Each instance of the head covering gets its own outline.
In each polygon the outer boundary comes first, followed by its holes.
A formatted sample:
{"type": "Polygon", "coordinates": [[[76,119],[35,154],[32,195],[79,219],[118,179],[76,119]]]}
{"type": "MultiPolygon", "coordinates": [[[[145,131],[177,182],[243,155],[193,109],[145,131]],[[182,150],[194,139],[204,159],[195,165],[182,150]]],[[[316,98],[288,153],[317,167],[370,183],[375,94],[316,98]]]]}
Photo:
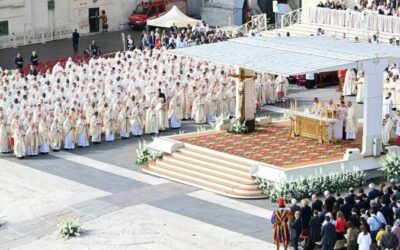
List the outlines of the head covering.
{"type": "Polygon", "coordinates": [[[285,202],[283,198],[281,196],[278,200],[278,204],[279,208],[284,208],[285,206],[285,202]]]}

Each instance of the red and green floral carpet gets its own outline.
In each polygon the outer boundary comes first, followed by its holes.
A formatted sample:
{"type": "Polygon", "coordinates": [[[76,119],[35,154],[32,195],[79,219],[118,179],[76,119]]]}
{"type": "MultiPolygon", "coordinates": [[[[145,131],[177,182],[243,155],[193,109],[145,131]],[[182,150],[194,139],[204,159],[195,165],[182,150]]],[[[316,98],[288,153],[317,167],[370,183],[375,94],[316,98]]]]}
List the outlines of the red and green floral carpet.
{"type": "Polygon", "coordinates": [[[176,140],[222,152],[277,166],[284,167],[303,165],[302,163],[318,162],[332,160],[338,160],[342,158],[346,148],[360,148],[360,144],[356,141],[346,141],[333,144],[320,144],[317,140],[303,137],[296,137],[294,138],[289,136],[289,129],[287,126],[272,125],[262,128],[258,128],[256,132],[243,135],[236,135],[224,132],[218,133],[203,134],[199,136],[176,138],[176,140]]]}

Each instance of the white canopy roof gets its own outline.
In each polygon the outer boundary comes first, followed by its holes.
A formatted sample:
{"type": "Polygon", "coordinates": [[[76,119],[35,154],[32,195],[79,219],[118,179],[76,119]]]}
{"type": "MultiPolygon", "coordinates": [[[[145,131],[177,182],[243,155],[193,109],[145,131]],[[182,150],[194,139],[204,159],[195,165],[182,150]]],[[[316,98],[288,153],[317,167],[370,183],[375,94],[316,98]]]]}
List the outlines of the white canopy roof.
{"type": "Polygon", "coordinates": [[[203,45],[168,51],[173,54],[201,59],[216,63],[241,67],[261,72],[265,72],[274,74],[291,75],[332,71],[348,68],[357,68],[362,61],[370,60],[376,58],[393,58],[394,61],[400,62],[400,47],[356,42],[344,39],[339,39],[323,37],[278,37],[274,38],[260,37],[247,37],[234,39],[224,42],[203,45]]]}
{"type": "Polygon", "coordinates": [[[173,26],[174,22],[177,27],[185,27],[189,24],[194,25],[200,22],[200,20],[195,19],[191,18],[186,15],[180,10],[175,6],[173,6],[167,13],[157,18],[148,20],[146,25],[152,26],[168,28],[172,26],[173,26]]]}

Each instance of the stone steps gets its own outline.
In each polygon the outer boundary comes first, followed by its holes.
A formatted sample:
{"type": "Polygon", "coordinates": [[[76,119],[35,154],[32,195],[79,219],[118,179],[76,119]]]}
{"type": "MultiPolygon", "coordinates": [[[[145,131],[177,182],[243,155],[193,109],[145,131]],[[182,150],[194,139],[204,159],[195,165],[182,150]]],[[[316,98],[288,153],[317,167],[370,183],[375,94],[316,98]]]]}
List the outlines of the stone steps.
{"type": "Polygon", "coordinates": [[[218,193],[229,197],[250,199],[259,198],[266,198],[257,187],[255,180],[250,173],[253,161],[200,147],[185,143],[185,147],[170,155],[166,155],[162,158],[150,163],[143,168],[144,172],[192,186],[218,193]]]}

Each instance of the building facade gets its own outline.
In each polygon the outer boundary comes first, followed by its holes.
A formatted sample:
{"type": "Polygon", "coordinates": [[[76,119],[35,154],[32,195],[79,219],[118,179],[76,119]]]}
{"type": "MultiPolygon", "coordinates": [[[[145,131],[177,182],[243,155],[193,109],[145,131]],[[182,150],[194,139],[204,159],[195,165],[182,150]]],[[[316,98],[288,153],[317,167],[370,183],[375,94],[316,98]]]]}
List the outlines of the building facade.
{"type": "Polygon", "coordinates": [[[119,29],[122,25],[127,23],[127,19],[140,0],[0,0],[0,35],[7,35],[27,33],[35,33],[65,30],[71,30],[78,29],[79,32],[84,33],[95,32],[101,30],[99,17],[102,10],[105,10],[108,17],[109,30],[119,29]]]}

